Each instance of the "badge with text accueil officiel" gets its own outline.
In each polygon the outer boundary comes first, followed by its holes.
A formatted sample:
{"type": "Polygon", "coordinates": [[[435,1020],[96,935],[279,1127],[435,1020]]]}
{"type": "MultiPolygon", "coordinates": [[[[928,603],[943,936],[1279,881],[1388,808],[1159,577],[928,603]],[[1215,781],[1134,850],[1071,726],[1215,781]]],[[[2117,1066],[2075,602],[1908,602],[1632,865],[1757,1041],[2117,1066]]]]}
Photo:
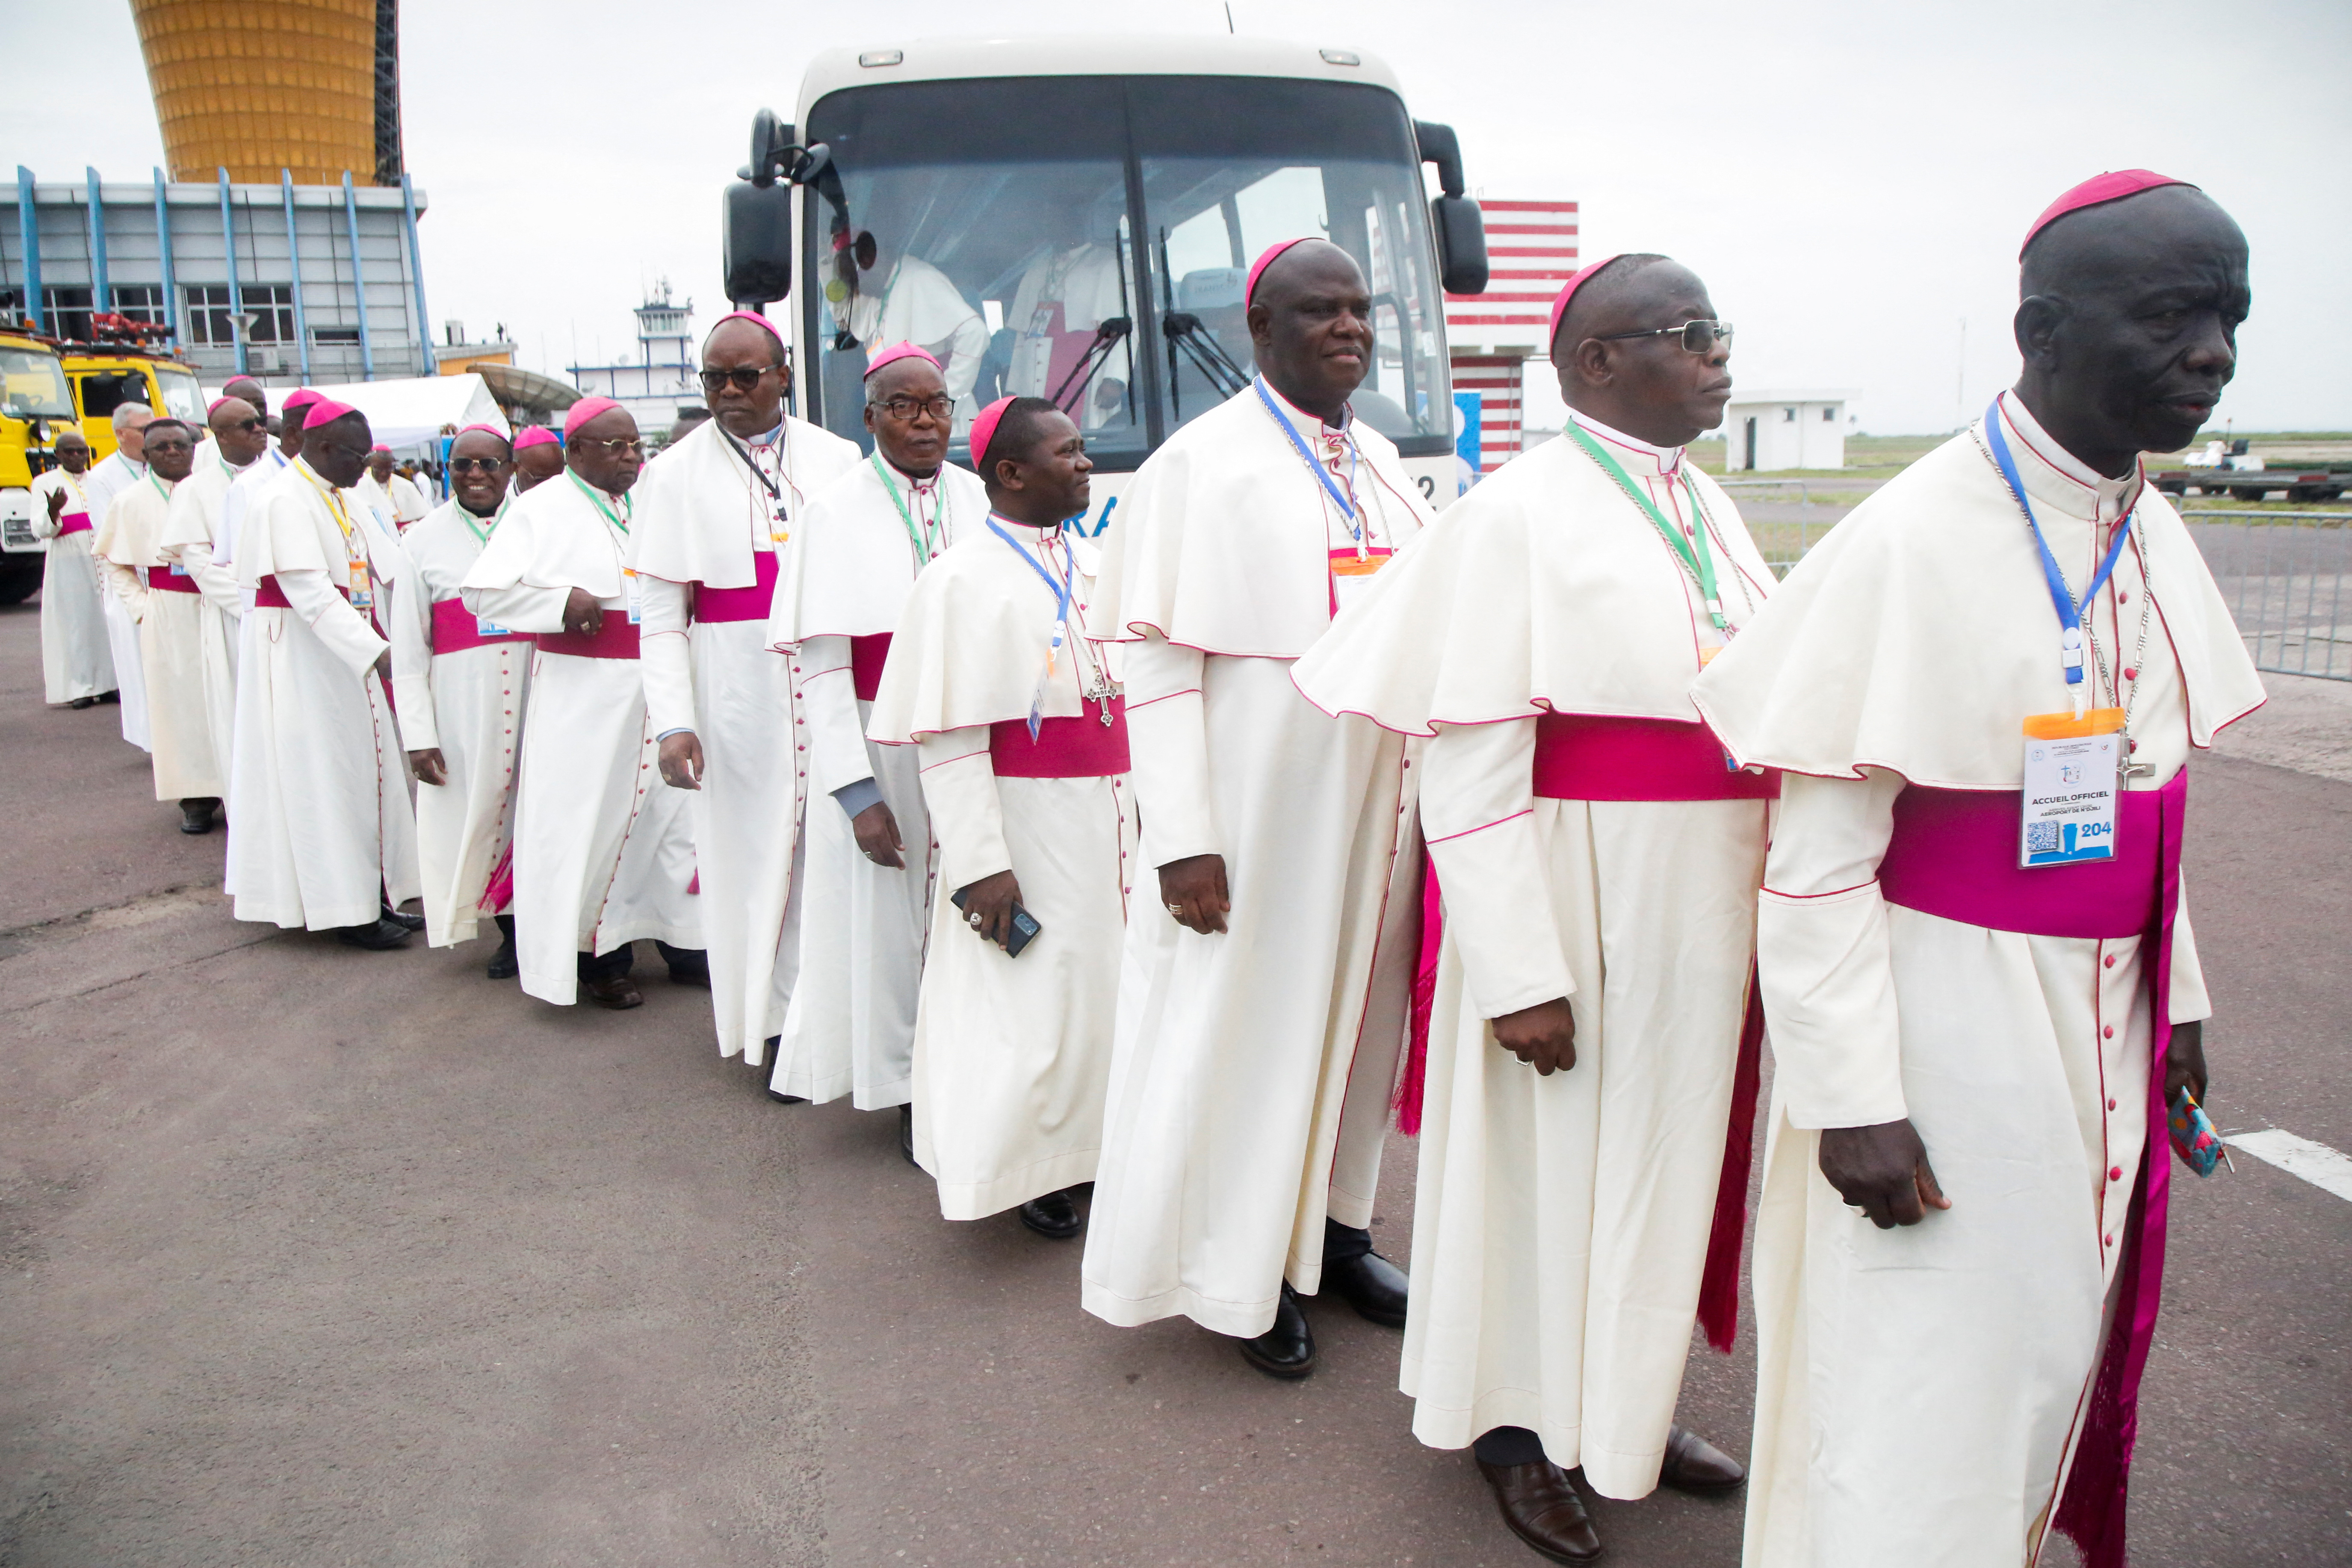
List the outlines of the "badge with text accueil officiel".
{"type": "Polygon", "coordinates": [[[2019,865],[2025,869],[2111,859],[2116,853],[2121,735],[2126,716],[2120,708],[2100,708],[2078,717],[2070,712],[2031,715],[2024,721],[2024,763],[2019,865]]]}
{"type": "Polygon", "coordinates": [[[625,601],[627,620],[629,625],[640,625],[642,621],[642,606],[641,587],[637,574],[634,569],[624,567],[623,572],[625,583],[625,601]]]}

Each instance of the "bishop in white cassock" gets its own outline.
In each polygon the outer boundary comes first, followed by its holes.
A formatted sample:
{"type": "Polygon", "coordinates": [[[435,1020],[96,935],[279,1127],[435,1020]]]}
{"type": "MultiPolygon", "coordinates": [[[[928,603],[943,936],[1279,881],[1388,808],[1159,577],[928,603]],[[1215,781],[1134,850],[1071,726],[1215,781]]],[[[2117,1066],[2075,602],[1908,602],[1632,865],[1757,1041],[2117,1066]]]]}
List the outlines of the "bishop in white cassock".
{"type": "Polygon", "coordinates": [[[1711,1339],[1728,1350],[1737,1300],[1760,1027],[1748,1028],[1755,908],[1775,778],[1731,769],[1688,700],[1689,683],[1765,601],[1773,581],[1729,498],[1687,459],[1684,444],[1718,424],[1730,387],[1728,339],[1698,278],[1663,257],[1634,254],[1597,262],[1574,277],[1553,306],[1552,345],[1571,427],[1483,481],[1378,579],[1293,671],[1309,701],[1423,738],[1420,813],[1444,900],[1443,941],[1433,952],[1425,1060],[1408,1081],[1400,1121],[1423,1114],[1402,1389],[1415,1399],[1414,1434],[1440,1448],[1473,1446],[1510,1529],[1558,1561],[1592,1558],[1601,1545],[1567,1470],[1604,1496],[1637,1500],[1660,1484],[1713,1492],[1738,1484],[1739,1467],[1673,1420],[1705,1277],[1711,1339]]]}
{"type": "Polygon", "coordinates": [[[1370,1250],[1369,1227],[1419,927],[1420,847],[1402,739],[1361,718],[1328,719],[1298,695],[1289,674],[1348,597],[1431,519],[1389,441],[1347,413],[1374,352],[1368,287],[1355,260],[1336,246],[1312,238],[1273,248],[1252,268],[1245,292],[1260,379],[1175,434],[1146,462],[1112,515],[1093,635],[1120,644],[1146,867],[1158,868],[1132,910],[1101,1161],[1082,1276],[1086,1310],[1122,1326],[1179,1314],[1241,1341],[1244,1357],[1271,1376],[1303,1377],[1314,1368],[1314,1342],[1297,1300],[1327,1282],[1374,1321],[1402,1326],[1404,1278],[1370,1250]]]}
{"type": "Polygon", "coordinates": [[[432,510],[432,504],[418,485],[395,470],[390,447],[380,444],[371,452],[367,476],[358,488],[373,502],[380,500],[383,510],[388,514],[396,531],[403,533],[432,510]]]}
{"type": "MultiPolygon", "coordinates": [[[[877,352],[868,364],[865,418],[877,449],[813,497],[786,553],[769,630],[770,646],[787,654],[803,701],[794,731],[805,731],[811,768],[799,973],[786,1015],[771,1088],[775,1095],[822,1102],[847,1094],[861,1110],[909,1105],[913,1037],[928,921],[938,876],[935,846],[911,751],[869,745],[865,731],[893,634],[912,583],[943,550],[983,529],[988,497],[975,474],[944,462],[952,415],[939,367],[928,353],[903,342],[877,352]]],[[[902,1111],[902,1144],[911,1160],[911,1111],[902,1111]]]]}
{"type": "Polygon", "coordinates": [[[518,768],[535,642],[529,635],[483,622],[462,603],[460,587],[503,518],[513,464],[505,434],[493,426],[476,424],[457,432],[447,458],[454,495],[402,535],[404,588],[393,604],[391,637],[399,726],[418,787],[415,795],[419,864],[428,943],[442,947],[474,939],[484,915],[493,916],[503,941],[487,965],[489,978],[513,978],[519,972],[510,905],[518,768]]]}
{"type": "Polygon", "coordinates": [[[92,547],[110,591],[127,606],[140,628],[140,649],[150,707],[152,771],[158,799],[180,804],[184,832],[208,833],[226,789],[224,765],[215,750],[208,690],[226,690],[228,654],[222,625],[177,560],[168,560],[161,544],[173,490],[188,478],[195,454],[194,431],[183,421],[166,418],[152,421],[144,430],[148,472],[140,482],[114,497],[92,547]]]}
{"type": "MultiPolygon", "coordinates": [[[[129,606],[101,578],[101,611],[110,644],[110,658],[117,680],[122,738],[142,750],[150,749],[150,725],[137,624],[129,606]]],[[[127,403],[118,405],[110,416],[118,449],[93,466],[82,488],[88,495],[94,529],[101,525],[115,497],[145,479],[147,469],[143,458],[143,427],[154,416],[144,404],[127,403]]]]}
{"type": "Polygon", "coordinates": [[[739,311],[722,319],[705,340],[702,375],[713,416],[664,451],[635,487],[632,542],[644,606],[639,660],[666,784],[689,793],[719,1052],[761,1068],[782,1028],[797,973],[803,899],[797,896],[809,764],[805,712],[789,659],[769,647],[768,627],[785,544],[810,496],[860,461],[856,445],[783,412],[790,380],[788,355],[774,328],[760,316],[739,311]]]}
{"type": "Polygon", "coordinates": [[[943,1216],[973,1220],[1018,1205],[1023,1224],[1051,1239],[1072,1239],[1083,1228],[1072,1189],[1094,1178],[1099,1152],[1135,834],[1123,709],[1102,647],[1085,640],[1093,551],[1061,524],[1087,511],[1090,467],[1077,426],[1049,401],[1001,398],[974,420],[971,442],[987,482],[992,511],[917,579],[901,616],[868,724],[872,740],[916,751],[947,897],[936,900],[913,1050],[915,1160],[935,1177],[943,1216]]]}
{"type": "Polygon", "coordinates": [[[400,945],[415,928],[392,912],[419,892],[409,782],[384,685],[390,649],[367,616],[393,569],[350,496],[369,444],[366,420],[347,405],[320,398],[304,411],[304,455],[267,483],[242,521],[236,555],[239,584],[255,605],[244,617],[229,804],[228,884],[237,919],[333,931],[346,943],[373,950],[400,945]]]}
{"type": "Polygon", "coordinates": [[[89,454],[89,443],[78,429],[60,430],[53,446],[59,465],[34,478],[30,490],[33,535],[47,542],[40,601],[41,637],[46,701],[86,709],[117,687],[101,602],[102,590],[91,548],[97,521],[87,485],[89,454]]]}
{"type": "Polygon", "coordinates": [[[583,988],[597,1005],[622,1010],[643,1003],[631,977],[631,942],[654,938],[677,982],[694,983],[703,976],[701,919],[694,889],[696,850],[683,795],[661,784],[637,659],[642,606],[635,577],[626,565],[633,508],[628,494],[643,466],[635,421],[614,400],[588,397],[574,405],[566,421],[567,471],[513,504],[460,584],[464,607],[481,621],[538,637],[530,681],[530,722],[524,728],[515,833],[513,914],[522,989],[552,1004],[571,1005],[583,988]]]}
{"type": "Polygon", "coordinates": [[[2200,1023],[2210,1010],[2180,890],[2179,859],[2189,757],[2263,699],[2251,662],[2193,540],[2140,469],[2140,452],[2179,448],[2204,425],[2234,366],[2234,329],[2249,310],[2246,242],[2234,222],[2196,190],[2137,171],[2103,176],[2059,199],[2028,237],[2016,331],[2024,373],[1979,424],[1913,465],[1842,521],[1694,689],[1696,705],[1739,761],[1789,769],[1761,897],[1759,958],[1776,1067],[1754,1266],[1759,1378],[1746,1548],[1750,1568],[1910,1563],[2011,1568],[2038,1560],[2053,1524],[2076,1540],[2090,1568],[2120,1568],[2137,1394],[2158,1303],[2169,1179],[2167,1100],[2206,1089],[2200,1023]],[[2041,834],[2021,790],[2041,768],[2078,772],[2059,792],[2081,810],[2041,834]]]}

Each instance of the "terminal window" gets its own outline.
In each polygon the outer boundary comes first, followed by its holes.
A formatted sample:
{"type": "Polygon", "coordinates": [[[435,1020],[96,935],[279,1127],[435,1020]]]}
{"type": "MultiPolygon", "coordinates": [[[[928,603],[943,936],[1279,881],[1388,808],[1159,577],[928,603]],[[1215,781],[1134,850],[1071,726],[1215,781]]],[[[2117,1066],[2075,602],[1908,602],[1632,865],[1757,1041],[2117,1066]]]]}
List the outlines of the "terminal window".
{"type": "Polygon", "coordinates": [[[247,285],[240,290],[241,301],[234,301],[227,285],[187,287],[187,341],[194,345],[233,347],[236,341],[232,315],[239,307],[252,314],[253,321],[245,340],[249,343],[283,343],[295,340],[291,285],[247,285]]]}

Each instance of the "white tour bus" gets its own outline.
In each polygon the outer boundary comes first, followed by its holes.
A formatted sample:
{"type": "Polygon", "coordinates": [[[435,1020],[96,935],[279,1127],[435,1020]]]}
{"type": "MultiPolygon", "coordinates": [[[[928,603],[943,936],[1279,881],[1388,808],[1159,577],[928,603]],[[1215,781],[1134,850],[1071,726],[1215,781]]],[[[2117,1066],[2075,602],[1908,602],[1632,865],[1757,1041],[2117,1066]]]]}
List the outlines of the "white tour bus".
{"type": "Polygon", "coordinates": [[[1273,241],[1322,233],[1354,255],[1370,282],[1377,343],[1374,368],[1353,401],[1357,416],[1393,440],[1424,494],[1444,506],[1457,489],[1442,292],[1481,292],[1487,275],[1483,229],[1450,128],[1411,120],[1391,71],[1358,51],[1220,36],[921,41],[820,57],[806,72],[793,125],[762,110],[754,125],[752,162],[726,194],[726,290],[740,305],[787,303],[799,414],[866,446],[861,384],[867,350],[904,339],[940,351],[958,405],[952,460],[969,461],[963,437],[977,408],[1006,393],[1052,397],[1086,430],[1097,471],[1088,531],[1099,531],[1127,476],[1175,428],[1246,386],[1254,369],[1241,293],[1248,263],[1273,241]],[[1422,163],[1436,163],[1443,195],[1425,202],[1422,163]]]}

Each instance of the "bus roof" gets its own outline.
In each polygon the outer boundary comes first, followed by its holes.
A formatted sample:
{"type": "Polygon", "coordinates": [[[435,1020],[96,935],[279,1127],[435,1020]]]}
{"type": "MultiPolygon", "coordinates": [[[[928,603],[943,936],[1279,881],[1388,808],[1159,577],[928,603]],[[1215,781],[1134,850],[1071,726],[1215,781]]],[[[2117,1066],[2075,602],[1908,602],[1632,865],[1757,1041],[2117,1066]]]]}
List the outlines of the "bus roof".
{"type": "Polygon", "coordinates": [[[1207,34],[1067,35],[941,38],[873,43],[865,48],[827,50],[811,62],[802,84],[794,123],[804,126],[810,108],[828,94],[849,88],[887,82],[988,78],[1148,75],[1261,77],[1358,82],[1381,87],[1402,99],[1402,87],[1384,61],[1364,51],[1339,45],[1317,46],[1276,39],[1207,34]]]}

